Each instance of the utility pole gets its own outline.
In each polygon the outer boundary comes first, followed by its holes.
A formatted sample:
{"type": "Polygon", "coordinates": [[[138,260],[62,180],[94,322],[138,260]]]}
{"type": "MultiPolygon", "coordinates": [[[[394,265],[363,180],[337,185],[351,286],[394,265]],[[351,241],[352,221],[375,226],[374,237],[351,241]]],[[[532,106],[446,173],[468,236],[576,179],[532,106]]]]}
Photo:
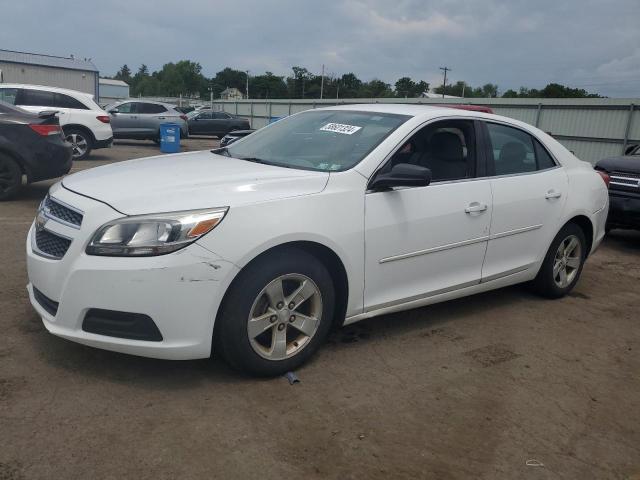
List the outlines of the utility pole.
{"type": "Polygon", "coordinates": [[[324,98],[323,97],[323,93],[324,79],[324,64],[322,64],[322,69],[321,84],[320,99],[324,98]]]}
{"type": "Polygon", "coordinates": [[[336,97],[337,100],[339,97],[339,92],[340,84],[338,80],[337,84],[336,97]]]}
{"type": "Polygon", "coordinates": [[[246,98],[249,99],[249,70],[246,70],[246,98]]]}
{"type": "Polygon", "coordinates": [[[444,74],[443,88],[442,97],[443,99],[445,96],[446,89],[447,73],[449,71],[451,71],[451,69],[445,66],[446,67],[440,67],[440,70],[443,70],[444,74]]]}

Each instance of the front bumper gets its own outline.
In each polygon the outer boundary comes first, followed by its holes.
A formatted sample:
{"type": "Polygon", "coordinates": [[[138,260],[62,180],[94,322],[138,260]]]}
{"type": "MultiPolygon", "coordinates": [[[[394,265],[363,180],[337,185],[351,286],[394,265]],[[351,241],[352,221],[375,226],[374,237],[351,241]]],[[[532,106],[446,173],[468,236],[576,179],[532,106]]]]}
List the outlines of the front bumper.
{"type": "Polygon", "coordinates": [[[640,229],[640,195],[634,194],[618,194],[610,192],[608,224],[611,226],[618,226],[622,227],[640,229]]]}
{"type": "Polygon", "coordinates": [[[27,265],[29,281],[27,288],[32,305],[41,317],[45,326],[52,334],[86,345],[129,354],[166,359],[191,359],[208,357],[211,353],[212,334],[216,314],[226,288],[238,268],[196,243],[174,253],[162,256],[135,258],[90,256],[84,253],[84,248],[98,225],[121,215],[100,203],[59,187],[51,196],[85,211],[81,228],[75,231],[50,219],[44,226],[61,234],[64,227],[67,236],[76,235],[62,260],[48,259],[34,252],[32,242],[35,226],[31,227],[27,240],[27,265]],[[161,333],[161,341],[137,340],[93,333],[82,328],[87,312],[93,309],[99,309],[145,315],[151,318],[161,333]],[[59,304],[55,312],[42,303],[42,295],[59,304]],[[36,288],[41,293],[39,302],[34,293],[36,288]],[[91,222],[94,217],[102,218],[98,223],[91,222]]]}

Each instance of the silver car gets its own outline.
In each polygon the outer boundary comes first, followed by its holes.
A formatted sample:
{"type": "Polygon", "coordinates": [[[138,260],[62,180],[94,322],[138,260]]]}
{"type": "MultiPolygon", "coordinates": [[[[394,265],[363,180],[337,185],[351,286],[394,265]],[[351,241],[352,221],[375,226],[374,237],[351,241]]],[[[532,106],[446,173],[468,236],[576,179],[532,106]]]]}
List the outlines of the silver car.
{"type": "Polygon", "coordinates": [[[160,124],[171,123],[179,124],[181,129],[181,138],[188,138],[188,130],[187,117],[173,105],[160,102],[136,100],[127,100],[108,105],[105,109],[110,115],[114,138],[137,139],[148,139],[159,143],[160,133],[160,124]]]}

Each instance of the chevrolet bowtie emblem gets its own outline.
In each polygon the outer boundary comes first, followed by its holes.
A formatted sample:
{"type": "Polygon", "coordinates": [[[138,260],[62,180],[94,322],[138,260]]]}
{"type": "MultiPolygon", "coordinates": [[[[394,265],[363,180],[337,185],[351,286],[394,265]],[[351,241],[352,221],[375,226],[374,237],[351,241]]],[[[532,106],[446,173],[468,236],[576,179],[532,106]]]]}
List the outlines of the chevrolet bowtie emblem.
{"type": "Polygon", "coordinates": [[[44,227],[47,221],[47,219],[44,212],[44,210],[42,207],[38,210],[35,221],[37,231],[38,230],[42,230],[44,227]]]}

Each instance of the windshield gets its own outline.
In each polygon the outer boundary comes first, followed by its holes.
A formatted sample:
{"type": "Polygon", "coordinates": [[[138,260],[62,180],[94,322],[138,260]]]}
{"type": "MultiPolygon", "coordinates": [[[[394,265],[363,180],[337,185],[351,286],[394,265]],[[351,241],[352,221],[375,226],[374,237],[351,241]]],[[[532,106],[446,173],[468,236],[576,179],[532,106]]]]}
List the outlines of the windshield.
{"type": "Polygon", "coordinates": [[[254,132],[239,143],[228,146],[227,151],[230,156],[285,167],[325,171],[342,171],[351,168],[357,164],[393,131],[411,117],[403,115],[337,110],[320,110],[306,112],[280,120],[267,128],[254,132]]]}

